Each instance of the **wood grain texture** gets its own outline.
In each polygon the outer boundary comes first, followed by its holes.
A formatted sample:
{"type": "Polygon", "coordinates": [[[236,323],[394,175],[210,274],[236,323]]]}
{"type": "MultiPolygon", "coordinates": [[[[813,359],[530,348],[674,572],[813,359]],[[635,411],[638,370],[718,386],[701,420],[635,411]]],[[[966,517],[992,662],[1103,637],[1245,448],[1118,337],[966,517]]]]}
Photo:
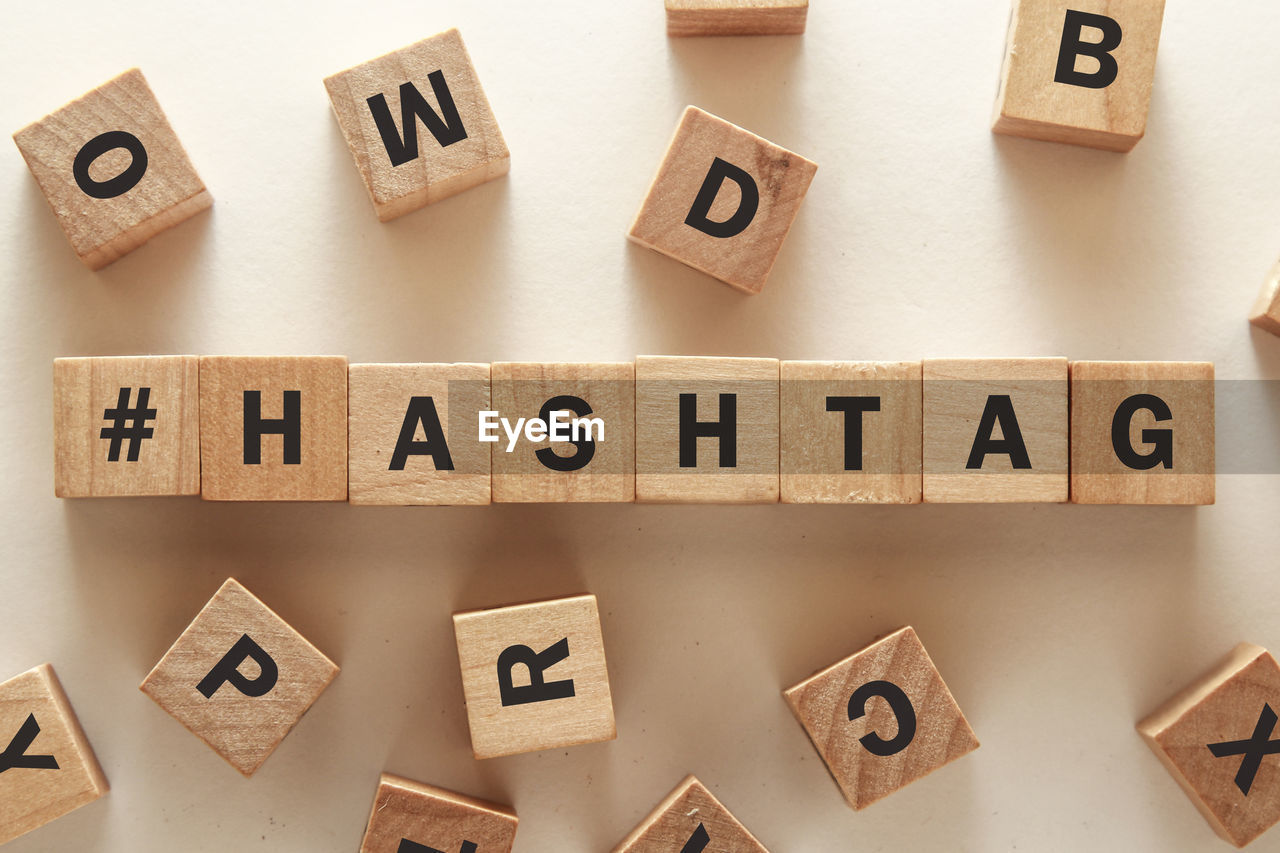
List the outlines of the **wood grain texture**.
{"type": "MultiPolygon", "coordinates": [[[[617,734],[596,598],[592,594],[454,614],[453,619],[474,756],[479,759],[613,740],[617,734]],[[567,655],[542,671],[545,683],[571,681],[574,695],[540,701],[504,705],[499,682],[499,662],[505,650],[523,645],[533,654],[542,654],[562,641],[567,641],[567,655]]],[[[529,666],[517,665],[511,670],[513,687],[532,684],[529,666]]]]}
{"type": "MultiPolygon", "coordinates": [[[[1145,134],[1165,0],[1015,0],[993,124],[996,133],[1123,152],[1130,151],[1145,134]],[[1118,68],[1117,76],[1106,88],[1093,88],[1054,81],[1068,10],[1105,16],[1117,21],[1122,31],[1120,44],[1111,54],[1118,68]]],[[[1097,71],[1101,63],[1094,57],[1077,56],[1075,70],[1085,74],[1097,71]]],[[[1085,28],[1079,40],[1098,43],[1102,33],[1095,28],[1085,28]]]]}
{"type": "Polygon", "coordinates": [[[576,457],[581,451],[573,443],[532,442],[522,437],[509,452],[507,436],[499,429],[500,440],[490,445],[493,474],[493,500],[497,502],[632,502],[635,498],[635,372],[633,363],[508,363],[493,364],[493,409],[514,424],[517,418],[538,418],[543,404],[555,397],[565,395],[579,398],[592,409],[588,417],[601,419],[604,424],[603,440],[594,442],[590,463],[576,471],[555,471],[540,462],[537,454],[550,452],[560,457],[576,457]]]}
{"type": "Polygon", "coordinates": [[[1259,328],[1276,335],[1280,335],[1280,262],[1271,271],[1257,301],[1251,310],[1249,318],[1251,323],[1259,328]]]}
{"type": "MultiPolygon", "coordinates": [[[[339,672],[339,667],[239,583],[229,578],[143,681],[140,689],[245,776],[251,776],[269,757],[339,672]],[[259,696],[250,695],[231,683],[222,683],[209,698],[196,688],[235,647],[247,635],[276,664],[277,678],[271,689],[259,696]]],[[[243,678],[253,681],[263,676],[262,666],[248,658],[237,668],[243,678]]]]}
{"type": "MultiPolygon", "coordinates": [[[[936,359],[923,361],[923,498],[925,502],[1066,502],[1069,496],[1068,453],[1068,363],[1065,358],[1032,358],[1024,359],[936,359]],[[1011,454],[986,454],[979,469],[966,468],[986,409],[992,398],[1009,397],[1028,456],[1031,469],[1014,469],[1011,454]]],[[[999,423],[990,435],[997,439],[1005,438],[999,423]]]]}
{"type": "Polygon", "coordinates": [[[509,807],[473,798],[390,774],[384,773],[380,779],[360,853],[401,853],[401,842],[407,841],[445,853],[460,853],[469,841],[476,853],[511,853],[519,821],[516,813],[509,807]]]}
{"type": "MultiPolygon", "coordinates": [[[[199,404],[199,359],[195,356],[144,356],[140,357],[59,358],[54,361],[54,467],[55,495],[64,497],[199,495],[200,489],[199,404]],[[103,429],[116,430],[116,416],[106,417],[108,410],[118,410],[122,390],[129,391],[125,409],[149,408],[155,411],[154,419],[140,423],[151,435],[138,440],[136,458],[128,441],[102,437],[103,429]],[[139,403],[146,388],[146,407],[139,403]]],[[[131,430],[135,424],[129,419],[123,427],[131,430]]]]}
{"type": "Polygon", "coordinates": [[[782,503],[878,503],[911,504],[921,502],[922,389],[920,362],[858,362],[782,361],[780,369],[780,455],[781,499],[782,503]],[[830,397],[871,397],[879,410],[860,413],[828,410],[830,397]],[[861,457],[846,460],[846,430],[861,431],[861,457]],[[846,470],[846,465],[860,466],[860,470],[846,470]]]}
{"type": "Polygon", "coordinates": [[[320,501],[342,501],[347,499],[347,448],[348,366],[345,357],[315,356],[257,357],[227,356],[203,356],[200,362],[200,425],[203,498],[207,500],[320,501]],[[300,392],[300,463],[286,465],[284,436],[262,434],[259,463],[246,464],[245,392],[260,391],[260,416],[265,420],[283,418],[286,392],[300,392]]]}
{"type": "Polygon", "coordinates": [[[105,776],[51,665],[44,664],[0,684],[0,750],[11,748],[31,761],[52,760],[56,767],[8,766],[0,775],[0,845],[15,839],[104,796],[110,790],[105,776]],[[32,719],[38,732],[31,731],[32,719]]]}
{"type": "Polygon", "coordinates": [[[685,850],[705,850],[711,853],[769,853],[766,849],[699,780],[690,775],[614,849],[611,853],[680,853],[685,850]],[[696,834],[705,846],[689,847],[696,834]]]}
{"type": "Polygon", "coordinates": [[[1215,397],[1213,364],[1192,362],[1071,362],[1071,499],[1074,503],[1203,505],[1215,502],[1215,397]],[[1141,456],[1161,453],[1158,441],[1169,440],[1171,466],[1139,471],[1125,465],[1114,448],[1112,431],[1122,403],[1136,395],[1151,395],[1168,405],[1169,420],[1156,420],[1156,413],[1145,406],[1128,418],[1127,441],[1132,452],[1141,456]]]}
{"type": "Polygon", "coordinates": [[[509,151],[458,30],[454,28],[326,78],[324,82],[335,115],[380,220],[385,222],[506,174],[511,166],[509,151]],[[434,72],[441,72],[467,137],[442,146],[421,121],[417,120],[417,157],[395,166],[376,124],[367,99],[382,94],[403,142],[405,129],[402,122],[400,86],[411,83],[441,119],[448,119],[429,78],[434,72]]]}
{"type": "MultiPolygon", "coordinates": [[[[1137,725],[1140,734],[1217,833],[1240,848],[1249,843],[1280,821],[1280,755],[1264,755],[1246,794],[1236,785],[1244,755],[1215,756],[1208,745],[1252,739],[1266,707],[1280,712],[1280,666],[1264,648],[1243,642],[1212,671],[1202,676],[1137,725]]],[[[1273,731],[1266,735],[1273,745],[1277,734],[1273,731]]]]}
{"type": "MultiPolygon", "coordinates": [[[[99,269],[135,249],[157,235],[211,206],[212,200],[141,72],[135,67],[14,134],[13,138],[77,255],[90,269],[99,269]],[[137,184],[113,198],[94,198],[79,187],[72,166],[83,147],[104,133],[121,131],[134,135],[146,153],[146,168],[137,184]]],[[[88,176],[95,182],[108,182],[130,169],[134,158],[124,147],[104,151],[89,167],[88,176]]]]}
{"type": "Polygon", "coordinates": [[[490,448],[477,440],[478,413],[490,407],[490,368],[489,364],[358,364],[349,366],[348,434],[349,438],[349,501],[356,505],[488,505],[491,493],[490,448]],[[405,456],[401,470],[392,470],[391,464],[406,420],[414,423],[412,440],[427,445],[419,450],[435,450],[415,409],[410,409],[413,398],[428,398],[435,419],[425,410],[420,414],[438,424],[447,446],[450,469],[437,469],[435,456],[424,452],[405,456]]]}
{"type": "Polygon", "coordinates": [[[666,0],[667,32],[669,37],[803,34],[805,30],[809,0],[666,0]]]}
{"type": "Polygon", "coordinates": [[[904,627],[784,692],[786,700],[853,809],[859,810],[978,748],[979,742],[912,627],[904,627]],[[865,714],[851,721],[848,706],[856,690],[879,680],[891,683],[903,692],[913,708],[917,727],[909,745],[892,755],[875,755],[862,744],[868,734],[890,741],[898,736],[900,722],[890,703],[883,698],[873,698],[864,706],[865,714]]]}
{"type": "MultiPolygon", "coordinates": [[[[750,294],[762,290],[816,171],[817,164],[711,114],[691,106],[685,110],[661,164],[628,234],[631,240],[673,258],[750,294]],[[759,203],[754,217],[744,230],[731,237],[715,237],[685,223],[686,219],[716,157],[744,170],[752,177],[758,187],[759,203]]],[[[714,223],[728,220],[738,211],[742,194],[732,181],[725,181],[707,215],[714,223]]]]}
{"type": "Polygon", "coordinates": [[[773,503],[779,499],[779,361],[775,359],[643,356],[636,359],[637,441],[636,501],[667,503],[773,503]],[[736,467],[721,467],[721,440],[714,438],[697,438],[696,466],[680,466],[680,395],[696,394],[698,422],[720,421],[720,396],[727,393],[736,397],[736,467]]]}

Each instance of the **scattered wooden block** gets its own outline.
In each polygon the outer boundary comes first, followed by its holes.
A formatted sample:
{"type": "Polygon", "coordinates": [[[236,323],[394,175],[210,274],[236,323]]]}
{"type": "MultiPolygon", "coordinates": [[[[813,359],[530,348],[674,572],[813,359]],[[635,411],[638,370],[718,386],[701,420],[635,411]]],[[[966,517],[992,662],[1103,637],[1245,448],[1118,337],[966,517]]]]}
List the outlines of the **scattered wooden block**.
{"type": "MultiPolygon", "coordinates": [[[[494,363],[493,368],[493,410],[510,423],[492,431],[493,498],[498,502],[632,502],[635,498],[635,365],[629,363],[494,363]],[[577,442],[530,441],[523,430],[514,444],[508,431],[517,428],[519,418],[549,421],[553,416],[571,420],[581,418],[598,420],[602,439],[595,423],[587,423],[579,430],[577,442]]],[[[531,426],[537,436],[543,432],[531,426]]],[[[559,433],[568,427],[557,427],[559,433]]]]}
{"type": "Polygon", "coordinates": [[[0,684],[0,786],[0,845],[10,841],[57,819],[104,796],[109,790],[108,783],[72,708],[51,666],[47,663],[0,684]]]}
{"type": "Polygon", "coordinates": [[[669,37],[804,34],[808,7],[808,0],[666,0],[667,31],[669,37]]]}
{"type": "Polygon", "coordinates": [[[55,494],[59,497],[194,495],[200,494],[199,415],[199,359],[195,356],[151,356],[114,358],[61,358],[54,361],[54,468],[55,494]]]}
{"type": "Polygon", "coordinates": [[[724,120],[691,106],[686,109],[628,236],[631,240],[675,259],[747,293],[758,293],[765,283],[817,169],[816,164],[724,120]]]}
{"type": "Polygon", "coordinates": [[[1068,456],[1068,361],[1064,358],[1032,358],[1024,359],[936,359],[923,361],[923,499],[927,502],[1065,502],[1069,495],[1068,456]]]}
{"type": "Polygon", "coordinates": [[[228,579],[140,685],[140,689],[245,776],[251,776],[280,744],[337,674],[338,667],[275,613],[234,579],[228,579]]]}
{"type": "Polygon", "coordinates": [[[334,112],[380,220],[387,221],[506,174],[510,167],[509,151],[458,30],[452,29],[329,77],[324,81],[334,112]]]}
{"type": "Polygon", "coordinates": [[[155,236],[211,206],[212,200],[141,72],[135,67],[14,134],[13,138],[79,258],[91,269],[99,269],[137,248],[155,236]]]}
{"type": "Polygon", "coordinates": [[[995,133],[1125,152],[1131,150],[1145,133],[1165,0],[1015,0],[993,125],[995,133]]]}
{"type": "Polygon", "coordinates": [[[1137,725],[1141,735],[1218,834],[1240,848],[1251,842],[1280,820],[1280,739],[1276,739],[1277,710],[1280,706],[1280,667],[1270,653],[1257,646],[1243,642],[1218,667],[1195,682],[1137,725]]]}
{"type": "Polygon", "coordinates": [[[477,439],[478,414],[490,408],[490,366],[486,364],[357,364],[349,367],[349,501],[356,505],[486,505],[491,501],[490,448],[477,439]]]}
{"type": "Polygon", "coordinates": [[[1250,314],[1250,322],[1257,327],[1276,335],[1280,335],[1280,264],[1277,264],[1272,270],[1260,295],[1250,314]]]}
{"type": "Polygon", "coordinates": [[[779,499],[779,361],[774,359],[640,356],[636,361],[637,459],[636,495],[639,502],[708,503],[773,503],[779,499]]]}
{"type": "Polygon", "coordinates": [[[703,853],[768,853],[765,847],[693,776],[689,776],[625,839],[611,853],[703,853]]]}
{"type": "Polygon", "coordinates": [[[511,853],[518,822],[517,814],[508,807],[476,799],[390,774],[384,773],[380,779],[360,853],[503,853],[511,853]]]}
{"type": "Polygon", "coordinates": [[[979,747],[979,742],[913,629],[906,626],[784,692],[786,699],[851,806],[858,811],[979,747]]]}
{"type": "Polygon", "coordinates": [[[203,498],[207,500],[338,501],[347,500],[347,360],[342,357],[269,357],[203,356],[200,361],[200,430],[203,498]]]}
{"type": "Polygon", "coordinates": [[[921,362],[848,362],[781,361],[780,432],[781,499],[783,503],[882,503],[909,504],[921,502],[922,378],[921,362]]]}
{"type": "Polygon", "coordinates": [[[617,736],[596,599],[592,594],[455,614],[453,618],[474,755],[479,759],[612,740],[617,736]]]}
{"type": "Polygon", "coordinates": [[[1213,364],[1188,362],[1071,362],[1071,498],[1074,503],[1107,504],[1213,504],[1215,499],[1215,404],[1213,364]]]}

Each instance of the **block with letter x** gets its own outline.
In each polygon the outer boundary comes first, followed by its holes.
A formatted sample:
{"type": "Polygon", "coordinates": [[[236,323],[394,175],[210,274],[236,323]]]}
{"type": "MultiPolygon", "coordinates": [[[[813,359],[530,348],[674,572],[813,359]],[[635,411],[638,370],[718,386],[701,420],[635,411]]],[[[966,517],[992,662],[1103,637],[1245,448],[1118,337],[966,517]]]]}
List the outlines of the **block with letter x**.
{"type": "Polygon", "coordinates": [[[766,849],[697,778],[689,776],[661,803],[611,853],[769,853],[766,849]]]}
{"type": "Polygon", "coordinates": [[[508,807],[470,797],[393,775],[384,773],[380,779],[360,853],[510,853],[518,824],[517,814],[508,807]]]}

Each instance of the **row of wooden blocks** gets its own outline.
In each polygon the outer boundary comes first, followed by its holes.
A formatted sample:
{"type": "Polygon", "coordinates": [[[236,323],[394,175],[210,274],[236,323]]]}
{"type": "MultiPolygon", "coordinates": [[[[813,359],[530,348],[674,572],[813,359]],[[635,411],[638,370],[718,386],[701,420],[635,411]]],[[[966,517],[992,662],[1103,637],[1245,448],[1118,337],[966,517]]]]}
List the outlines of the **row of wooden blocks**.
{"type": "MultiPolygon", "coordinates": [[[[473,753],[479,759],[614,740],[617,734],[599,610],[594,595],[579,596],[454,614],[453,621],[473,753]]],[[[142,682],[141,690],[242,774],[251,775],[263,764],[337,675],[339,667],[234,579],[228,579],[142,682]]],[[[913,628],[903,627],[782,692],[786,700],[849,804],[860,810],[979,747],[964,715],[913,628]]],[[[1244,643],[1225,661],[1138,725],[1143,736],[1220,834],[1243,846],[1280,819],[1280,740],[1272,740],[1280,687],[1280,667],[1267,651],[1244,643]]],[[[0,759],[0,844],[105,795],[107,781],[50,666],[45,665],[0,685],[0,738],[10,737],[0,759]]],[[[362,853],[498,853],[509,850],[517,826],[514,811],[384,775],[367,828],[362,853]]],[[[765,848],[691,777],[615,849],[615,853],[763,852],[765,848]]]]}
{"type": "Polygon", "coordinates": [[[919,362],[817,362],[759,358],[643,357],[624,363],[354,364],[340,357],[143,356],[57,359],[54,366],[55,493],[61,497],[199,494],[210,500],[328,500],[377,505],[470,505],[497,502],[818,503],[1029,502],[1208,504],[1214,501],[1214,365],[1191,362],[1068,362],[1066,358],[938,359],[919,362]]]}

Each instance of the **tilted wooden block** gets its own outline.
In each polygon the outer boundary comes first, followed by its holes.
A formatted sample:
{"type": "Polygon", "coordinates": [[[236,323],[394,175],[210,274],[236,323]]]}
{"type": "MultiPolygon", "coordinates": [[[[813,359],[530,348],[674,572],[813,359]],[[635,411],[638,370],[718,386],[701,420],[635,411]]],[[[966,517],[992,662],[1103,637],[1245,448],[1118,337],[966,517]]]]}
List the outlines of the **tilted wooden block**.
{"type": "Polygon", "coordinates": [[[234,579],[228,579],[140,685],[140,689],[245,776],[251,776],[278,746],[334,678],[340,669],[275,613],[234,579]]]}
{"type": "Polygon", "coordinates": [[[144,357],[59,358],[54,361],[54,466],[55,494],[59,497],[194,495],[200,494],[199,411],[199,358],[195,356],[148,356],[144,357]]]}
{"type": "Polygon", "coordinates": [[[384,772],[380,779],[360,853],[510,853],[516,833],[518,820],[516,813],[508,807],[469,797],[384,772]]]}
{"type": "Polygon", "coordinates": [[[782,361],[781,366],[780,419],[781,502],[786,503],[920,503],[921,494],[922,395],[920,362],[846,362],[782,361]]]}
{"type": "Polygon", "coordinates": [[[478,440],[477,426],[479,413],[490,408],[490,366],[486,364],[356,364],[349,367],[349,499],[352,504],[377,505],[485,505],[491,501],[490,448],[478,440]]]}
{"type": "Polygon", "coordinates": [[[689,776],[625,839],[611,853],[731,853],[768,853],[765,847],[693,776],[689,776]]]}
{"type": "Polygon", "coordinates": [[[926,502],[1066,502],[1069,496],[1068,453],[1068,361],[1064,358],[1032,358],[1024,359],[939,359],[923,361],[923,497],[926,502]]]}
{"type": "Polygon", "coordinates": [[[385,222],[508,173],[510,166],[510,154],[458,30],[452,29],[324,79],[336,117],[380,220],[385,222]]]}
{"type": "Polygon", "coordinates": [[[493,497],[496,502],[630,502],[635,500],[635,393],[634,364],[628,363],[495,363],[493,367],[493,410],[508,423],[490,431],[492,437],[493,497]],[[553,416],[557,419],[556,431],[572,438],[571,422],[585,417],[575,441],[552,442],[548,438],[535,442],[528,438],[530,428],[535,436],[544,434],[542,429],[527,423],[536,418],[549,426],[553,416]],[[527,424],[513,444],[511,435],[522,417],[527,424]]]}
{"type": "Polygon", "coordinates": [[[802,34],[805,30],[808,0],[666,0],[667,31],[670,37],[701,36],[769,35],[802,34]]]}
{"type": "Polygon", "coordinates": [[[1257,327],[1276,335],[1280,335],[1280,264],[1277,264],[1271,271],[1260,295],[1250,314],[1250,322],[1257,327]]]}
{"type": "Polygon", "coordinates": [[[749,294],[762,290],[817,169],[816,164],[724,120],[691,106],[686,108],[629,234],[631,240],[689,265],[749,294]]]}
{"type": "Polygon", "coordinates": [[[348,364],[344,357],[314,356],[270,357],[204,356],[200,362],[200,428],[203,498],[207,500],[337,501],[347,500],[347,460],[348,364]]]}
{"type": "Polygon", "coordinates": [[[774,359],[640,356],[636,361],[637,437],[637,501],[646,502],[697,503],[773,503],[779,499],[779,361],[774,359]]]}
{"type": "Polygon", "coordinates": [[[1215,499],[1215,415],[1214,366],[1210,363],[1180,362],[1071,362],[1071,500],[1076,503],[1105,504],[1213,504],[1215,499]]]}
{"type": "Polygon", "coordinates": [[[906,626],[783,693],[852,808],[860,810],[979,747],[979,742],[913,629],[906,626]]]}
{"type": "Polygon", "coordinates": [[[1145,133],[1165,0],[1015,0],[992,130],[997,133],[1123,152],[1131,150],[1145,133]]]}
{"type": "Polygon", "coordinates": [[[596,599],[592,594],[574,597],[454,614],[453,619],[474,756],[481,759],[610,740],[617,735],[596,599]]]}
{"type": "Polygon", "coordinates": [[[108,783],[70,704],[51,666],[45,664],[0,684],[0,744],[4,745],[0,760],[0,845],[38,828],[104,796],[109,790],[108,783]]]}
{"type": "Polygon", "coordinates": [[[1226,660],[1137,725],[1141,735],[1217,833],[1240,848],[1248,844],[1280,820],[1280,738],[1276,734],[1277,711],[1280,707],[1280,667],[1273,656],[1256,645],[1246,643],[1238,645],[1226,660]]]}
{"type": "Polygon", "coordinates": [[[212,205],[212,200],[141,72],[134,68],[14,134],[13,138],[78,256],[90,269],[99,269],[137,248],[157,234],[180,223],[212,205]]]}

